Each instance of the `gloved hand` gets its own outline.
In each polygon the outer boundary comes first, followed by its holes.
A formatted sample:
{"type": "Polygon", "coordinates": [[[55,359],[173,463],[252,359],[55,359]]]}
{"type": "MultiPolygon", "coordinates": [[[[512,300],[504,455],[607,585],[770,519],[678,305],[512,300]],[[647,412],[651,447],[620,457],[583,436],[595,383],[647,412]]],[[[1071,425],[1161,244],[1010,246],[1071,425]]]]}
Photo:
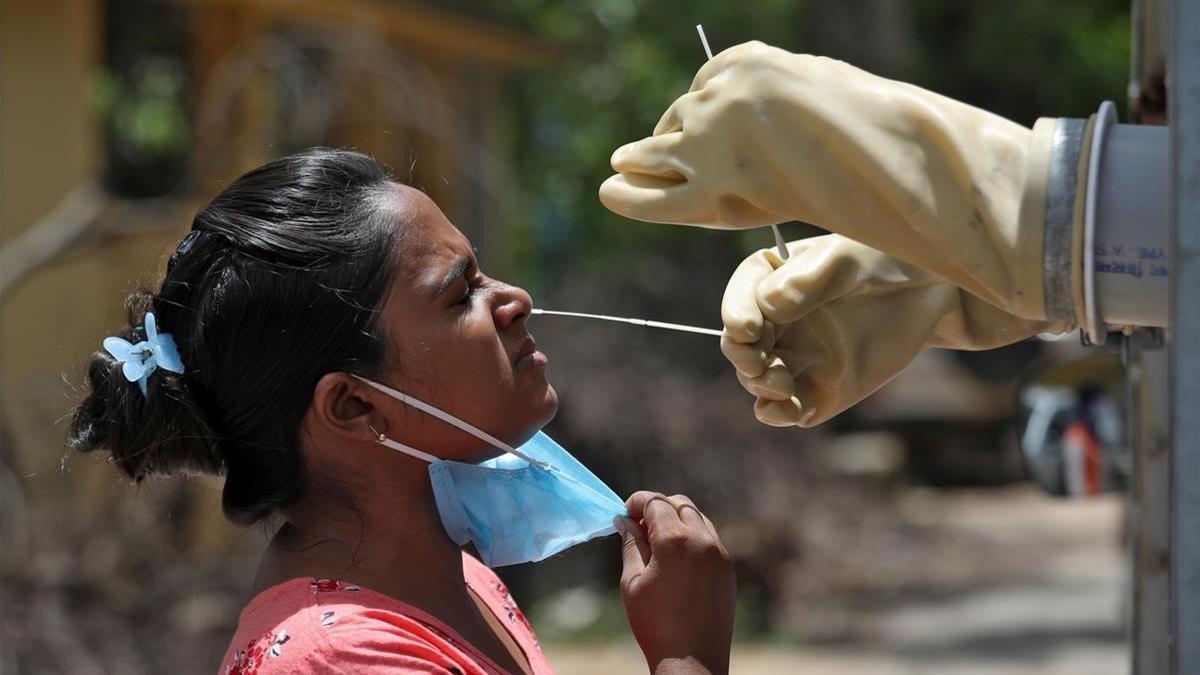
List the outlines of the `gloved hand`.
{"type": "Polygon", "coordinates": [[[1007,345],[1043,331],[1062,331],[1066,327],[1018,318],[921,269],[841,236],[829,235],[789,243],[790,258],[784,263],[774,248],[761,250],[746,258],[731,277],[721,305],[725,331],[721,350],[736,368],[739,382],[756,397],[755,414],[760,421],[771,426],[817,426],[871,394],[903,369],[927,347],[979,350],[1007,345]]]}
{"type": "Polygon", "coordinates": [[[611,159],[615,174],[600,187],[600,200],[611,210],[635,219],[719,228],[745,228],[793,220],[806,221],[851,238],[930,271],[998,307],[1021,317],[1044,320],[1041,225],[1018,228],[1031,131],[1003,118],[908,84],[884,79],[835,60],[791,53],[753,41],[722,52],[698,70],[690,91],[671,104],[650,137],[616,149],[611,159]]]}

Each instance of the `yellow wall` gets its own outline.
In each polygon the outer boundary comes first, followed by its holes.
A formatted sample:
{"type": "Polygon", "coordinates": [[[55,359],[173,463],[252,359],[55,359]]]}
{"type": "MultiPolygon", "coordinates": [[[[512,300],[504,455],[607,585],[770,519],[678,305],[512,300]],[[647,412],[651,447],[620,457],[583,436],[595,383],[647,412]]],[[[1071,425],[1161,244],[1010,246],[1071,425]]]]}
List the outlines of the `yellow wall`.
{"type": "MultiPolygon", "coordinates": [[[[147,219],[145,208],[127,204],[108,208],[101,220],[110,225],[125,224],[122,214],[140,208],[139,227],[154,226],[153,233],[98,235],[31,275],[6,295],[0,308],[0,412],[5,433],[3,460],[19,475],[32,501],[49,494],[77,496],[74,508],[56,500],[56,507],[88,511],[131,494],[103,457],[72,457],[63,448],[71,409],[78,399],[86,362],[101,340],[121,326],[123,300],[134,285],[154,283],[199,203],[178,203],[147,219]],[[59,468],[65,456],[69,471],[59,468]]],[[[89,107],[89,79],[101,60],[102,5],[101,0],[0,0],[0,242],[6,244],[51,210],[73,187],[95,178],[100,166],[99,127],[89,107]]],[[[461,105],[471,84],[463,79],[463,63],[474,62],[494,71],[536,57],[537,51],[489,27],[401,4],[299,2],[294,5],[262,0],[193,0],[194,75],[201,89],[225,53],[273,24],[321,18],[321,12],[337,11],[327,20],[340,24],[386,28],[389,38],[408,47],[415,25],[438,27],[437,35],[457,37],[459,44],[437,41],[428,30],[418,51],[448,103],[461,105]]],[[[462,212],[470,183],[456,165],[467,149],[455,145],[477,141],[480,148],[494,143],[496,118],[490,111],[478,139],[458,138],[460,129],[452,127],[442,137],[423,139],[416,174],[452,217],[462,212]]],[[[377,153],[403,175],[415,136],[381,111],[363,109],[363,119],[353,119],[339,141],[377,153]]],[[[261,161],[270,150],[261,144],[249,144],[242,150],[256,159],[245,166],[220,168],[219,174],[196,180],[205,198],[236,173],[261,161]]],[[[499,235],[501,184],[491,184],[484,203],[491,239],[499,235]]],[[[240,108],[225,111],[242,138],[257,123],[240,108]]],[[[494,111],[498,106],[494,76],[486,78],[483,110],[494,111]]],[[[207,501],[216,500],[219,480],[194,483],[207,501]]]]}
{"type": "Polygon", "coordinates": [[[93,0],[4,0],[0,14],[0,157],[0,243],[19,232],[54,205],[72,185],[90,175],[97,150],[86,103],[87,91],[86,82],[97,52],[98,3],[93,0]]]}
{"type": "MultiPolygon", "coordinates": [[[[188,226],[181,221],[166,232],[150,235],[114,237],[87,245],[30,275],[5,297],[0,308],[0,396],[3,400],[6,462],[24,479],[32,496],[65,488],[88,490],[88,485],[118,483],[117,473],[97,462],[71,458],[75,473],[60,471],[67,414],[76,400],[76,390],[67,384],[80,384],[88,355],[117,327],[126,290],[140,278],[148,283],[163,254],[188,226]]],[[[25,231],[76,186],[94,178],[98,169],[100,145],[88,98],[88,81],[99,59],[101,18],[99,3],[92,0],[4,0],[0,32],[0,230],[5,244],[25,231]]]]}

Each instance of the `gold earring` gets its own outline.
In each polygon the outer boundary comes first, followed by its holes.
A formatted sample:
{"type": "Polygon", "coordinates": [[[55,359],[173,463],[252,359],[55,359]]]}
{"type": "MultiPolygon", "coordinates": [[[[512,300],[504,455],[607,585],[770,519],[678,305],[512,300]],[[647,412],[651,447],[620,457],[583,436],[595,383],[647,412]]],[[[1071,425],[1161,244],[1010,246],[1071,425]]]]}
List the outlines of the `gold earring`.
{"type": "Polygon", "coordinates": [[[377,442],[382,444],[386,439],[386,435],[374,429],[374,427],[368,424],[368,428],[374,433],[377,434],[377,442]]]}

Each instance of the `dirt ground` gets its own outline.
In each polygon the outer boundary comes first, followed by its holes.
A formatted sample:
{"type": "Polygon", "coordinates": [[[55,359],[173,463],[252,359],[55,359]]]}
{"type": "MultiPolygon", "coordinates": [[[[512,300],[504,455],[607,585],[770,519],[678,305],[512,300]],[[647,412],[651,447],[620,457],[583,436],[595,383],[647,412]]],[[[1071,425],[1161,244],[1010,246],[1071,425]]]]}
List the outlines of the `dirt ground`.
{"type": "MultiPolygon", "coordinates": [[[[989,582],[971,590],[898,598],[882,607],[843,608],[838,620],[854,622],[870,638],[851,643],[823,644],[758,643],[737,645],[732,657],[733,673],[807,675],[853,673],[857,675],[1115,675],[1129,672],[1129,653],[1124,631],[1126,573],[1121,541],[1122,499],[1117,497],[1085,501],[1059,501],[1044,497],[1029,487],[938,493],[925,517],[949,536],[985,548],[996,567],[972,571],[989,582]]],[[[551,661],[562,675],[591,675],[644,672],[645,666],[635,645],[631,641],[599,645],[544,645],[551,661]]],[[[814,611],[815,620],[831,610],[825,606],[814,611]]]]}

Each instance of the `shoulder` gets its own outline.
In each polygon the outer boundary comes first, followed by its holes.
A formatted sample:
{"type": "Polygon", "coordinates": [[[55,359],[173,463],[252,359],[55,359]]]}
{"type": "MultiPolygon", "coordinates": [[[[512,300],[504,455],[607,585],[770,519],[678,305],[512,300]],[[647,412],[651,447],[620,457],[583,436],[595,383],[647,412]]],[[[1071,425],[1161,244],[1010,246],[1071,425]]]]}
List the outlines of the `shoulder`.
{"type": "Polygon", "coordinates": [[[349,611],[339,617],[336,609],[327,609],[322,614],[322,622],[330,623],[322,636],[323,645],[315,662],[329,672],[383,673],[462,674],[465,670],[456,649],[443,637],[419,621],[402,613],[380,609],[365,611],[349,611]]]}
{"type": "Polygon", "coordinates": [[[318,579],[295,579],[267,590],[251,601],[242,615],[239,627],[219,672],[223,675],[273,675],[285,673],[332,673],[337,672],[438,674],[465,673],[436,632],[406,613],[402,604],[375,593],[340,581],[318,579]]]}

